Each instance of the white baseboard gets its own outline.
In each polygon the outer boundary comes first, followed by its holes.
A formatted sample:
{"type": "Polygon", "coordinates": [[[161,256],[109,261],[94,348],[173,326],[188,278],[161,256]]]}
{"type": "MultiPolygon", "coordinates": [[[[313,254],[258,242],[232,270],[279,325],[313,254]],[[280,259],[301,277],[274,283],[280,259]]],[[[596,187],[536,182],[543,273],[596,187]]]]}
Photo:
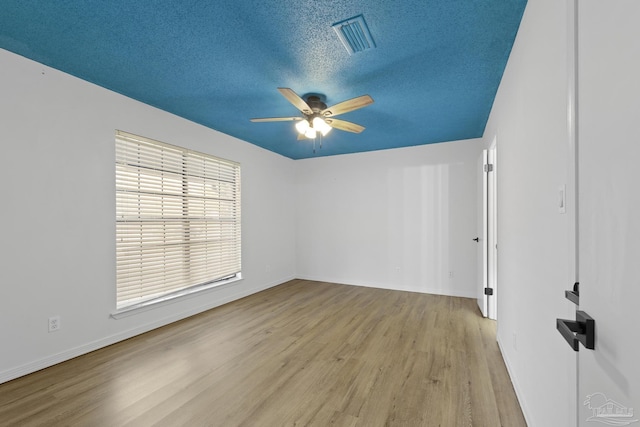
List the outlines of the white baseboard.
{"type": "Polygon", "coordinates": [[[525,421],[529,425],[533,425],[527,408],[516,376],[515,375],[508,358],[504,355],[506,355],[505,351],[499,336],[498,335],[497,340],[498,346],[502,355],[503,360],[515,391],[516,396],[520,405],[525,421]]]}
{"type": "Polygon", "coordinates": [[[438,289],[431,289],[419,290],[397,287],[393,288],[380,284],[370,284],[351,282],[338,279],[333,279],[310,277],[292,276],[249,289],[244,289],[208,304],[192,308],[152,322],[63,351],[16,367],[0,372],[0,384],[46,368],[82,355],[116,343],[197,314],[278,285],[297,278],[304,280],[309,280],[336,283],[355,286],[433,294],[459,297],[476,298],[476,296],[453,292],[444,292],[438,289]]]}
{"type": "Polygon", "coordinates": [[[130,338],[169,324],[192,316],[233,301],[284,283],[295,278],[295,275],[284,279],[254,287],[249,289],[243,289],[224,298],[220,298],[214,302],[189,309],[143,325],[66,350],[19,366],[0,372],[0,384],[43,369],[130,338]]]}
{"type": "Polygon", "coordinates": [[[408,287],[396,286],[392,287],[381,283],[365,283],[357,281],[347,280],[337,278],[333,278],[310,276],[298,276],[299,279],[316,281],[348,285],[381,289],[394,290],[430,294],[458,297],[477,299],[477,293],[469,293],[452,290],[447,290],[431,288],[427,288],[418,290],[408,287]]]}

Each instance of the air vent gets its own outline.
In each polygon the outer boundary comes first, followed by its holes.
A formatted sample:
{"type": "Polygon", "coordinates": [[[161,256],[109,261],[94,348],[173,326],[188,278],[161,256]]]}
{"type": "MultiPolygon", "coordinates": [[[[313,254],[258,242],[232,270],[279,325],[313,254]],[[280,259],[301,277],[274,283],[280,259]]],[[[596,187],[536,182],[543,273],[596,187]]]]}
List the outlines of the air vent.
{"type": "Polygon", "coordinates": [[[364,15],[360,15],[347,19],[332,25],[332,27],[340,39],[340,40],[350,55],[367,50],[372,49],[376,47],[363,16],[364,15]]]}

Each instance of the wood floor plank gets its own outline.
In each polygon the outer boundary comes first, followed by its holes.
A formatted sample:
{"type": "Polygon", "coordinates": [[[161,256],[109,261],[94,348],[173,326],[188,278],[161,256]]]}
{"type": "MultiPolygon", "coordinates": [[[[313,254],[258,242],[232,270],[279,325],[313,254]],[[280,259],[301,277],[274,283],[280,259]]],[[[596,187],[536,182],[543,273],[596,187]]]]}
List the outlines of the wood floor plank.
{"type": "Polygon", "coordinates": [[[495,322],[480,317],[475,300],[299,280],[294,280],[268,290],[4,384],[0,384],[0,421],[7,426],[335,426],[364,427],[387,426],[526,426],[495,339],[495,322]]]}

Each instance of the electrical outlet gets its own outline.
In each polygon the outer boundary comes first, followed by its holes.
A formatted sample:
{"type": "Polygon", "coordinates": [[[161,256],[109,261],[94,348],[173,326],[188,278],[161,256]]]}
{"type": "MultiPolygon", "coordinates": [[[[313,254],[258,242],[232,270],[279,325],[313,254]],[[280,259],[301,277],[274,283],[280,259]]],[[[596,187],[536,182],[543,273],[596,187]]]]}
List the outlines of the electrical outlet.
{"type": "Polygon", "coordinates": [[[454,275],[453,271],[449,271],[449,277],[450,279],[454,277],[454,275]]]}
{"type": "Polygon", "coordinates": [[[48,330],[49,332],[53,332],[57,331],[61,329],[61,325],[60,316],[53,316],[48,319],[48,330]]]}

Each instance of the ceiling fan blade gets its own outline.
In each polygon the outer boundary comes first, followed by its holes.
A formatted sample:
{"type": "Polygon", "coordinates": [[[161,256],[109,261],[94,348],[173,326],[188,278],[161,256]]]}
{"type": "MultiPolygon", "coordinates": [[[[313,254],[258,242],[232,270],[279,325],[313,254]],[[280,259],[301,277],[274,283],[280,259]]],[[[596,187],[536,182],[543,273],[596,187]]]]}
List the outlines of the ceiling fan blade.
{"type": "Polygon", "coordinates": [[[305,140],[306,138],[304,134],[302,134],[298,133],[297,138],[297,140],[305,140]]]}
{"type": "Polygon", "coordinates": [[[330,118],[328,118],[324,121],[332,127],[340,130],[355,133],[360,133],[366,128],[358,124],[342,120],[330,118]]]}
{"type": "Polygon", "coordinates": [[[325,109],[321,113],[324,117],[328,117],[335,116],[368,106],[374,102],[371,96],[367,95],[363,95],[352,99],[341,102],[325,109]]]}
{"type": "Polygon", "coordinates": [[[292,104],[298,109],[305,114],[308,115],[312,114],[314,112],[312,110],[306,102],[291,89],[287,88],[278,88],[278,91],[292,104]]]}
{"type": "Polygon", "coordinates": [[[301,117],[275,117],[273,118],[253,118],[249,120],[252,122],[269,122],[288,121],[298,121],[304,119],[301,117]]]}

